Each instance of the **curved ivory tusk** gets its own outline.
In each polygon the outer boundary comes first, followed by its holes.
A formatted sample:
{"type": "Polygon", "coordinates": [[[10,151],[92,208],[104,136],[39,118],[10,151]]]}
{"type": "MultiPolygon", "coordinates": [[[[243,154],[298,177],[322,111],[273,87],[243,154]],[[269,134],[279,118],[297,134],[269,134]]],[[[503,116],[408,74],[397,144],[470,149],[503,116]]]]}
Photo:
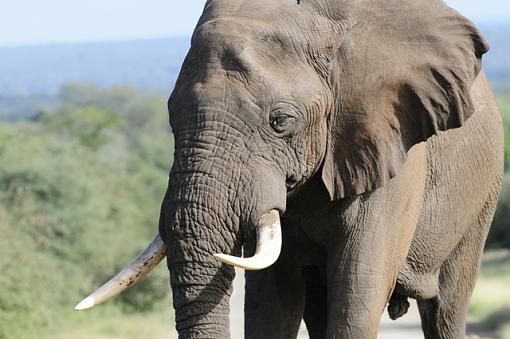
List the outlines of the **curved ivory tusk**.
{"type": "Polygon", "coordinates": [[[75,306],[74,310],[83,310],[88,309],[96,305],[103,303],[119,294],[136,283],[147,274],[163,260],[166,255],[166,247],[159,234],[158,234],[154,240],[149,244],[145,250],[141,253],[119,273],[113,278],[107,282],[102,286],[75,306]]]}
{"type": "Polygon", "coordinates": [[[225,263],[248,270],[260,270],[268,267],[275,263],[281,253],[282,239],[281,226],[279,212],[275,210],[272,210],[262,216],[259,222],[257,230],[257,248],[254,256],[249,258],[244,258],[236,257],[224,254],[215,254],[214,257],[225,263]]]}

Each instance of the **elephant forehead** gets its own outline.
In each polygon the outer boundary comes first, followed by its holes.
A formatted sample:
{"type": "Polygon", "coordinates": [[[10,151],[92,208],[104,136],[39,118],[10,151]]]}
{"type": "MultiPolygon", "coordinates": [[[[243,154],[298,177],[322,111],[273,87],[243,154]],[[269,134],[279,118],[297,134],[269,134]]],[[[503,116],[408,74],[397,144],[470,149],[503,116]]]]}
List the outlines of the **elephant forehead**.
{"type": "Polygon", "coordinates": [[[273,17],[277,18],[287,13],[294,15],[298,14],[296,10],[303,10],[303,7],[297,8],[295,0],[259,0],[255,1],[251,0],[209,0],[206,5],[204,12],[208,19],[212,19],[230,16],[230,17],[247,18],[252,18],[264,21],[273,17]]]}
{"type": "Polygon", "coordinates": [[[225,84],[225,75],[230,81],[239,80],[252,89],[259,87],[263,89],[284,90],[287,85],[292,85],[303,82],[300,87],[308,93],[319,85],[318,81],[311,81],[315,74],[309,66],[308,57],[313,54],[308,51],[305,44],[299,40],[304,38],[301,34],[294,38],[284,38],[285,31],[280,31],[262,25],[258,22],[251,25],[243,24],[236,18],[221,18],[204,23],[195,33],[192,49],[192,59],[196,69],[201,69],[200,75],[201,83],[207,83],[217,87],[225,84]],[[243,74],[238,77],[234,74],[243,74]]]}
{"type": "Polygon", "coordinates": [[[197,28],[193,37],[192,43],[205,46],[210,50],[222,51],[227,50],[239,54],[249,46],[256,50],[267,49],[267,53],[271,49],[273,55],[276,51],[274,49],[282,46],[289,41],[296,46],[303,46],[302,35],[296,34],[293,37],[283,33],[282,27],[264,24],[263,21],[251,18],[243,18],[223,17],[207,21],[197,28]]]}
{"type": "Polygon", "coordinates": [[[338,23],[326,18],[314,6],[296,5],[295,1],[290,0],[252,1],[227,1],[210,1],[207,6],[194,34],[193,40],[197,42],[201,40],[219,46],[228,44],[241,46],[247,43],[257,44],[259,49],[265,46],[274,53],[274,48],[281,47],[287,51],[304,51],[309,52],[310,49],[322,49],[324,44],[330,44],[332,39],[338,35],[338,23]]]}
{"type": "MultiPolygon", "coordinates": [[[[244,81],[253,82],[266,86],[275,86],[279,88],[290,81],[311,76],[309,66],[321,60],[321,54],[327,53],[327,48],[319,44],[317,39],[313,39],[310,32],[297,34],[283,25],[279,27],[272,25],[265,25],[259,20],[242,20],[238,18],[225,17],[220,19],[215,19],[202,24],[196,31],[192,43],[192,58],[197,63],[205,63],[208,70],[206,74],[223,75],[222,71],[242,73],[244,81]]],[[[305,82],[312,87],[316,87],[317,83],[310,83],[310,78],[305,82]]],[[[329,40],[328,46],[332,44],[329,40]]]]}

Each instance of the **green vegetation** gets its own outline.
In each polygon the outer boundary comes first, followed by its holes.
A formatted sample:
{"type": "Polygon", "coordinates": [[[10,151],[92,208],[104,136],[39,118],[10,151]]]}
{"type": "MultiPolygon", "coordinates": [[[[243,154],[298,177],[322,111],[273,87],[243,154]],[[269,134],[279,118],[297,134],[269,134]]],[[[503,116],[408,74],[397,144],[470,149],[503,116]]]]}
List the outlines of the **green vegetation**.
{"type": "Polygon", "coordinates": [[[502,116],[505,135],[505,176],[503,182],[503,187],[497,210],[492,227],[491,232],[489,235],[487,245],[490,248],[506,248],[510,249],[510,93],[498,96],[498,103],[502,116]]]}
{"type": "Polygon", "coordinates": [[[482,263],[482,268],[480,276],[470,304],[470,315],[479,320],[482,327],[497,334],[499,338],[510,339],[510,250],[499,250],[486,253],[482,263]]]}
{"type": "Polygon", "coordinates": [[[505,137],[505,171],[510,171],[510,90],[508,93],[499,95],[497,99],[498,106],[501,112],[504,127],[505,137]]]}
{"type": "Polygon", "coordinates": [[[150,312],[169,305],[167,272],[164,266],[140,284],[107,306],[84,315],[71,311],[74,304],[106,280],[138,253],[157,232],[159,208],[165,189],[171,157],[171,141],[164,97],[150,94],[141,94],[129,88],[115,88],[100,92],[95,87],[73,85],[64,87],[60,94],[61,105],[52,110],[42,111],[33,121],[17,124],[0,124],[0,238],[3,242],[0,251],[0,339],[39,338],[46,333],[57,333],[95,315],[98,319],[129,312],[150,312]]]}
{"type": "MultiPolygon", "coordinates": [[[[94,314],[81,312],[78,316],[80,319],[73,322],[75,326],[66,326],[56,333],[47,334],[41,339],[138,339],[142,338],[165,339],[169,339],[169,333],[175,332],[169,318],[169,312],[158,311],[139,313],[126,313],[110,307],[105,310],[103,305],[101,310],[94,314]]],[[[74,312],[73,317],[76,317],[76,312],[74,312]]],[[[169,300],[167,304],[171,304],[169,300]]]]}

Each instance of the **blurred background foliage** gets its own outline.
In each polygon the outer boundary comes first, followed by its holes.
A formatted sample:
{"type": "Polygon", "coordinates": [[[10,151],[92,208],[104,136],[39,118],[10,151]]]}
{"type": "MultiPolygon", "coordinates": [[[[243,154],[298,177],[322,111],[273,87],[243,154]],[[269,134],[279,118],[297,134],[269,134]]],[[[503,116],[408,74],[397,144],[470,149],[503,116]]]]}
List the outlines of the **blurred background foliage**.
{"type": "MultiPolygon", "coordinates": [[[[83,85],[63,86],[59,94],[60,104],[54,108],[43,110],[28,122],[0,124],[0,237],[3,243],[0,249],[0,338],[40,338],[45,333],[54,333],[63,326],[71,327],[84,316],[72,313],[73,302],[78,301],[114,274],[147,244],[157,232],[159,208],[165,190],[173,151],[164,96],[137,92],[133,88],[119,87],[103,90],[83,85]]],[[[169,292],[166,268],[162,265],[158,270],[100,312],[109,313],[149,312],[171,304],[166,298],[169,292]]]]}
{"type": "Polygon", "coordinates": [[[505,248],[510,249],[510,89],[507,91],[497,95],[497,101],[502,117],[504,127],[505,139],[505,175],[503,181],[504,185],[499,202],[498,208],[495,215],[491,231],[488,238],[487,248],[505,248]]]}

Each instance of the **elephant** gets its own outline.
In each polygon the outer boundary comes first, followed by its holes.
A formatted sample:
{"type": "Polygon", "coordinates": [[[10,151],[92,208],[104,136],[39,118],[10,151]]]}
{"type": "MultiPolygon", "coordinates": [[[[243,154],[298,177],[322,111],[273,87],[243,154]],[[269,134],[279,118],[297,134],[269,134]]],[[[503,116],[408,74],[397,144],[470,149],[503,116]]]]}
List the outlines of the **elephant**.
{"type": "Polygon", "coordinates": [[[503,169],[503,139],[501,118],[482,68],[482,57],[490,48],[474,24],[440,0],[208,0],[192,37],[190,49],[168,102],[169,118],[175,141],[174,159],[160,213],[159,234],[147,249],[112,280],[77,305],[76,309],[91,308],[128,288],[166,256],[170,277],[178,338],[229,338],[229,299],[236,266],[245,268],[245,338],[296,338],[300,322],[304,320],[311,338],[376,338],[380,319],[386,308],[394,320],[406,313],[410,298],[417,301],[425,338],[464,338],[468,303],[478,276],[481,255],[500,192],[503,169]]]}

